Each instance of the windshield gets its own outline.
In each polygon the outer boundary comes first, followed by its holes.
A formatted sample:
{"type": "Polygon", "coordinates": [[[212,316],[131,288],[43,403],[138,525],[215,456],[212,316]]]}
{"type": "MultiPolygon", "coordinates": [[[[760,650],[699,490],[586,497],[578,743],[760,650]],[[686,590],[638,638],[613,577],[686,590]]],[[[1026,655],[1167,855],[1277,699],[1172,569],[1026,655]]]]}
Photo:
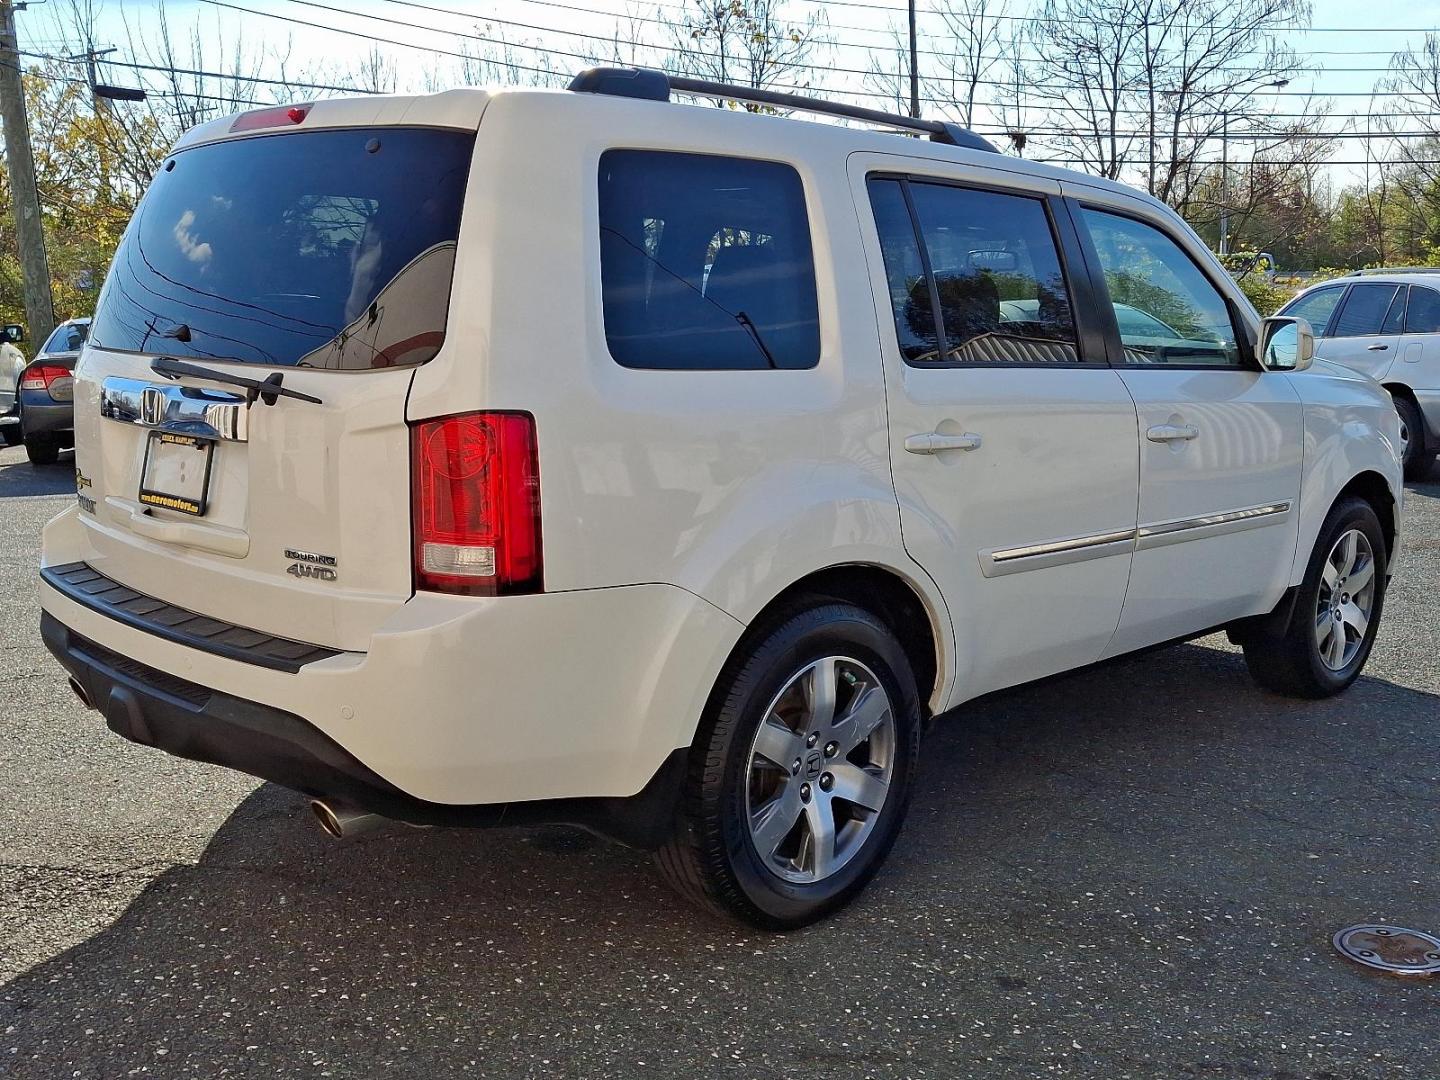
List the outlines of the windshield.
{"type": "Polygon", "coordinates": [[[195,358],[341,369],[364,369],[422,363],[434,356],[443,342],[459,220],[474,139],[473,133],[390,127],[299,132],[219,142],[178,153],[159,171],[115,255],[90,333],[96,347],[195,358]]]}

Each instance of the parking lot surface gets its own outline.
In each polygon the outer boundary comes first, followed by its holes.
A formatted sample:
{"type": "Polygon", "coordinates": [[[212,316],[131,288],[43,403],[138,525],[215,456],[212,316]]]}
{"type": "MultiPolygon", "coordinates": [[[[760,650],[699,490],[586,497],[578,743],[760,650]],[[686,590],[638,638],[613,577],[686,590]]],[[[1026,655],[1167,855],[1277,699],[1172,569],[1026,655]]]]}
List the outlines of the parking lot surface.
{"type": "Polygon", "coordinates": [[[694,913],[661,887],[644,856],[562,828],[493,832],[396,828],[337,845],[314,828],[298,795],[123,742],[76,702],[37,638],[39,528],[71,498],[70,459],[37,471],[12,449],[0,452],[0,1023],[0,1075],[19,1078],[230,1077],[999,1077],[1432,1078],[1440,1074],[1440,981],[1406,982],[1351,966],[1329,947],[1335,930],[1365,920],[1440,929],[1440,618],[1440,484],[1411,486],[1404,560],[1367,673],[1346,696],[1313,704],[1261,693],[1222,636],[1149,654],[980,700],[930,734],[912,814],[887,868],[857,904],[831,921],[789,936],[759,934],[694,913]]]}

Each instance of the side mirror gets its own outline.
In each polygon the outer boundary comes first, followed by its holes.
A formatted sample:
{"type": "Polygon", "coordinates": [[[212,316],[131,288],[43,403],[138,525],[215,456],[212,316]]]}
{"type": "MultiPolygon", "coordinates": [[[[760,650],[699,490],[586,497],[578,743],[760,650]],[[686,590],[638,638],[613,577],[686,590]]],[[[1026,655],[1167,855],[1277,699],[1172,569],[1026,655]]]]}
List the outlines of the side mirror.
{"type": "Polygon", "coordinates": [[[4,324],[3,329],[3,334],[0,334],[0,340],[3,340],[18,344],[25,340],[25,334],[24,327],[20,324],[4,324]]]}
{"type": "Polygon", "coordinates": [[[1268,370],[1296,372],[1306,370],[1311,366],[1314,355],[1314,333],[1309,323],[1305,318],[1281,316],[1264,319],[1261,330],[1259,348],[1262,365],[1268,370]]]}

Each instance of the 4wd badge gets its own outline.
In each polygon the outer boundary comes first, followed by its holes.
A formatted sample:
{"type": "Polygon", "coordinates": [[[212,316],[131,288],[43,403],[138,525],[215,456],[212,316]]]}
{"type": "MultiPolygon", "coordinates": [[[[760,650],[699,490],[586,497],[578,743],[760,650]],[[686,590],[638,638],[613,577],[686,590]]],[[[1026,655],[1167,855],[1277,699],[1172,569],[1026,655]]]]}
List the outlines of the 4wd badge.
{"type": "Polygon", "coordinates": [[[336,557],[288,548],[284,550],[285,558],[292,561],[286,572],[298,578],[307,578],[330,582],[337,581],[337,562],[336,557]]]}

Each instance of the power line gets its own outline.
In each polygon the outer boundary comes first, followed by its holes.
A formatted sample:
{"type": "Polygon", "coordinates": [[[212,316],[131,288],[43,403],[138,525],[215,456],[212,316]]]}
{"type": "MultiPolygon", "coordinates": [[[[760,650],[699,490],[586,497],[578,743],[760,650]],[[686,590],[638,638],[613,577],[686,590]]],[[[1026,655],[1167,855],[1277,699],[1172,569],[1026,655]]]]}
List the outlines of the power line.
{"type": "MultiPolygon", "coordinates": [[[[598,33],[590,33],[523,22],[411,0],[384,0],[391,4],[428,12],[473,20],[482,24],[495,24],[637,46],[643,43],[598,33]]],[[[553,0],[523,0],[532,4],[602,17],[612,17],[612,13],[553,0]]],[[[1390,67],[1339,68],[1328,66],[1322,67],[1301,67],[1288,70],[1322,73],[1385,73],[1391,71],[1390,67]]],[[[674,21],[637,15],[613,13],[616,22],[647,24],[669,28],[680,25],[674,21]]],[[[869,53],[886,50],[887,46],[826,39],[823,43],[828,48],[859,50],[869,53]]],[[[1301,52],[1303,56],[1336,55],[1345,56],[1366,55],[1392,56],[1396,50],[1352,51],[1336,51],[1301,52]]],[[[919,49],[917,55],[947,58],[957,55],[961,50],[919,49]]],[[[891,35],[893,31],[874,28],[847,27],[829,24],[828,28],[891,35]]],[[[1009,61],[1013,57],[982,55],[974,58],[988,63],[997,64],[1009,61]]],[[[460,32],[438,27],[422,27],[412,23],[400,23],[407,26],[466,36],[460,32]]],[[[660,8],[694,15],[693,9],[661,4],[660,8]]],[[[919,35],[927,40],[955,40],[954,35],[919,35]]],[[[644,47],[666,51],[682,51],[654,45],[644,47]]],[[[346,12],[359,17],[378,18],[361,12],[346,12]]]]}
{"type": "MultiPolygon", "coordinates": [[[[165,74],[212,78],[217,80],[279,86],[296,89],[314,89],[371,95],[379,92],[352,86],[266,78],[238,74],[144,64],[133,61],[107,59],[101,62],[106,65],[141,71],[157,72],[165,74]]],[[[83,64],[85,60],[19,49],[21,55],[70,64],[83,64]]]]}
{"type": "MultiPolygon", "coordinates": [[[[220,0],[200,0],[200,2],[246,14],[269,18],[313,29],[326,30],[375,42],[383,45],[409,48],[437,55],[443,55],[471,62],[486,62],[487,58],[466,53],[415,44],[408,42],[383,38],[358,31],[336,28],[271,12],[256,10],[220,0]]],[[[527,72],[568,79],[568,74],[550,69],[520,64],[508,61],[495,61],[498,65],[527,72]]],[[[510,43],[478,39],[502,46],[510,43]]]]}
{"type": "MultiPolygon", "coordinates": [[[[350,11],[313,0],[290,0],[296,4],[338,14],[363,18],[425,32],[444,34],[494,46],[593,62],[597,56],[531,43],[509,41],[361,12],[350,11]]],[[[208,4],[365,39],[475,61],[487,58],[397,40],[391,41],[358,31],[315,23],[273,13],[244,8],[218,0],[201,0],[208,4]]],[[[684,54],[685,50],[617,37],[609,37],[530,24],[510,23],[547,33],[564,34],[603,42],[608,45],[627,45],[642,49],[684,54]]],[[[829,73],[853,74],[868,77],[881,77],[886,74],[875,70],[780,60],[774,67],[829,73]]],[[[1270,92],[1276,96],[1312,98],[1317,96],[1376,97],[1412,97],[1399,91],[1338,92],[1320,95],[1312,91],[1276,91],[1270,92]]],[[[548,69],[503,62],[507,66],[564,78],[566,74],[548,69]]],[[[881,96],[874,93],[829,89],[827,93],[866,98],[881,96]]],[[[1010,82],[993,79],[977,79],[976,85],[1009,88],[1010,82]]],[[[775,82],[776,89],[814,92],[816,88],[775,82]]],[[[1082,84],[1052,83],[1051,88],[1059,90],[1087,89],[1082,84]]],[[[935,99],[924,99],[931,103],[946,103],[935,99]]],[[[427,7],[416,2],[406,6],[427,7]]],[[[503,23],[507,21],[492,18],[492,22],[503,23]]]]}

